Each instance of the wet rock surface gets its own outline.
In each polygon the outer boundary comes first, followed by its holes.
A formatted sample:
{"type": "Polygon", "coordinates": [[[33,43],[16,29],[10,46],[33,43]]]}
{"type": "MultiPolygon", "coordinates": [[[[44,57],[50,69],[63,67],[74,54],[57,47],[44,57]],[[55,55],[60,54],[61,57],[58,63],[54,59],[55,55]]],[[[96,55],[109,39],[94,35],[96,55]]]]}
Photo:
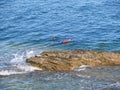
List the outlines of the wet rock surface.
{"type": "Polygon", "coordinates": [[[82,65],[99,66],[120,66],[120,55],[119,53],[111,52],[100,52],[89,50],[86,51],[82,50],[75,50],[71,51],[65,51],[49,52],[43,52],[42,51],[41,56],[38,57],[38,56],[27,59],[26,62],[27,62],[34,66],[42,68],[44,70],[61,71],[69,71],[74,69],[77,68],[82,65]]]}

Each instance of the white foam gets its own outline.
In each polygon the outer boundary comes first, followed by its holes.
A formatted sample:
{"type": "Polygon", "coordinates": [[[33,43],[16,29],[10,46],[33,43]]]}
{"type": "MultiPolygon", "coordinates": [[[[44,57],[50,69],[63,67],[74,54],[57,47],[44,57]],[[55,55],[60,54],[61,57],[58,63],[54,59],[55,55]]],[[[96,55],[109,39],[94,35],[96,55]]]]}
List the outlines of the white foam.
{"type": "Polygon", "coordinates": [[[4,76],[16,74],[22,74],[26,72],[22,72],[11,70],[1,70],[0,73],[0,75],[4,76]]]}
{"type": "Polygon", "coordinates": [[[25,61],[24,54],[23,52],[21,55],[17,54],[13,54],[13,60],[12,58],[10,62],[13,63],[17,63],[24,62],[25,61]]]}
{"type": "Polygon", "coordinates": [[[87,67],[91,67],[88,65],[83,65],[78,68],[75,68],[74,71],[79,71],[77,72],[82,71],[86,70],[87,67]]]}
{"type": "Polygon", "coordinates": [[[90,76],[85,75],[77,74],[78,77],[85,78],[90,78],[90,76]]]}
{"type": "Polygon", "coordinates": [[[32,66],[27,64],[26,61],[27,58],[33,57],[38,54],[36,53],[38,52],[36,52],[32,50],[27,51],[29,50],[26,51],[21,53],[19,52],[15,54],[13,54],[13,57],[10,62],[11,62],[11,69],[10,67],[8,71],[8,69],[4,70],[2,70],[0,71],[0,75],[7,75],[16,74],[20,74],[30,72],[37,70],[42,70],[42,69],[35,67],[32,66]]]}
{"type": "Polygon", "coordinates": [[[18,74],[22,74],[30,72],[37,70],[42,70],[42,69],[35,67],[34,67],[30,65],[24,65],[18,64],[20,65],[13,65],[12,68],[11,68],[8,70],[9,69],[3,70],[0,71],[0,75],[4,76],[9,75],[18,74]]]}
{"type": "MultiPolygon", "coordinates": [[[[15,54],[13,54],[13,58],[11,59],[11,61],[10,61],[11,63],[18,63],[19,64],[19,63],[25,63],[25,62],[27,58],[34,57],[34,56],[37,56],[41,54],[38,54],[39,53],[32,50],[27,50],[27,51],[21,53],[15,53],[15,54]]],[[[39,52],[40,53],[40,52],[39,52]]]]}
{"type": "Polygon", "coordinates": [[[34,51],[26,51],[26,58],[34,57],[36,54],[34,51]]]}
{"type": "Polygon", "coordinates": [[[42,70],[42,69],[35,67],[34,67],[30,65],[24,65],[18,64],[20,65],[16,65],[17,68],[23,71],[27,72],[31,72],[37,70],[42,70]]]}

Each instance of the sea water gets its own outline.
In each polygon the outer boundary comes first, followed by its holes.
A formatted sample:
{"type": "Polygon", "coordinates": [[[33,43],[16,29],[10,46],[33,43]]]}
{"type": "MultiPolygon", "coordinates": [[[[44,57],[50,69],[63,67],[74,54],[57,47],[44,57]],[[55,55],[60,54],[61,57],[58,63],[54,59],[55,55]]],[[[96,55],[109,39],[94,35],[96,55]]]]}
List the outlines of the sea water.
{"type": "Polygon", "coordinates": [[[120,0],[0,0],[0,90],[104,90],[108,89],[113,90],[120,90],[120,67],[100,67],[82,66],[76,69],[71,72],[46,72],[39,68],[34,67],[24,61],[28,58],[36,56],[40,56],[40,53],[44,51],[51,51],[68,50],[81,49],[85,50],[108,51],[120,52],[120,8],[120,0]],[[65,45],[61,43],[67,39],[73,40],[65,45]]]}

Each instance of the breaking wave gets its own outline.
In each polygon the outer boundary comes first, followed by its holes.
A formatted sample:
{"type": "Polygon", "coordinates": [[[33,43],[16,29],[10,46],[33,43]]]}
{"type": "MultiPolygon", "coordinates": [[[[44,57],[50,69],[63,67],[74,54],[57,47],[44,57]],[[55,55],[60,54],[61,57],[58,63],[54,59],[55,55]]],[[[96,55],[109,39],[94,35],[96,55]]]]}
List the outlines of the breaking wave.
{"type": "Polygon", "coordinates": [[[26,59],[32,57],[37,56],[41,53],[38,54],[38,52],[36,52],[32,50],[31,51],[21,52],[23,53],[18,53],[11,55],[14,57],[10,60],[11,66],[5,68],[0,70],[0,75],[3,76],[11,75],[16,74],[22,74],[30,72],[37,70],[42,70],[42,69],[35,67],[31,66],[31,65],[26,63],[26,59]]]}

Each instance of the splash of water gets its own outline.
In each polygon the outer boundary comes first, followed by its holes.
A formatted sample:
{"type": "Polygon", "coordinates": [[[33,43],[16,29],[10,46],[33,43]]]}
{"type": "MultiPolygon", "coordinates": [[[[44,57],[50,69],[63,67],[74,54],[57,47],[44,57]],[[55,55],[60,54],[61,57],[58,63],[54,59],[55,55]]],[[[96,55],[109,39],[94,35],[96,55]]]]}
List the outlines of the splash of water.
{"type": "Polygon", "coordinates": [[[34,51],[26,51],[26,58],[34,57],[36,54],[34,51]]]}
{"type": "Polygon", "coordinates": [[[20,55],[16,53],[17,54],[13,54],[13,59],[9,62],[14,63],[20,63],[25,61],[24,54],[23,52],[22,55],[20,55]]]}
{"type": "Polygon", "coordinates": [[[36,52],[32,50],[31,51],[27,51],[20,53],[13,54],[13,57],[10,62],[11,63],[11,67],[7,68],[3,70],[0,70],[0,75],[4,76],[5,75],[20,74],[21,74],[34,71],[37,70],[42,70],[42,69],[35,67],[32,66],[26,63],[26,59],[31,57],[35,57],[33,56],[37,55],[37,52],[36,52]]]}

